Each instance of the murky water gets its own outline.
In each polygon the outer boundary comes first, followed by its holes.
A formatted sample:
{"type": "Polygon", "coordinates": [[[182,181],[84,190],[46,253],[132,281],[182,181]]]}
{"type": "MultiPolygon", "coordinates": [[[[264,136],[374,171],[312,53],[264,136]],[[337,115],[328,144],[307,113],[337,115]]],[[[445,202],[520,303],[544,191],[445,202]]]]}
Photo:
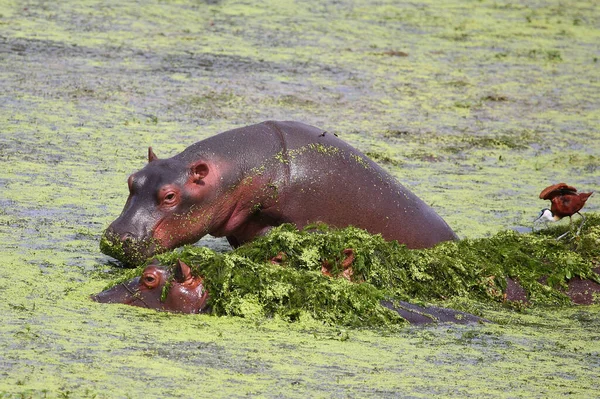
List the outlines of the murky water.
{"type": "MultiPolygon", "coordinates": [[[[600,56],[600,8],[595,1],[540,1],[527,5],[507,2],[429,1],[242,2],[238,1],[116,2],[104,1],[20,2],[8,0],[0,3],[0,298],[0,397],[195,397],[199,396],[334,397],[531,397],[593,397],[600,388],[596,373],[600,364],[597,307],[494,314],[502,323],[483,326],[410,328],[392,336],[376,331],[341,331],[330,327],[168,314],[92,303],[87,297],[101,290],[115,270],[98,250],[101,231],[120,213],[127,194],[126,177],[144,165],[148,145],[160,156],[170,156],[201,139],[225,130],[269,119],[297,119],[334,132],[374,158],[436,209],[462,237],[482,237],[504,229],[527,230],[545,203],[536,197],[545,186],[562,180],[586,191],[597,191],[600,174],[600,82],[597,63],[600,56]]],[[[226,251],[224,241],[207,239],[206,245],[226,251]]],[[[600,210],[594,195],[585,210],[600,210]]]]}

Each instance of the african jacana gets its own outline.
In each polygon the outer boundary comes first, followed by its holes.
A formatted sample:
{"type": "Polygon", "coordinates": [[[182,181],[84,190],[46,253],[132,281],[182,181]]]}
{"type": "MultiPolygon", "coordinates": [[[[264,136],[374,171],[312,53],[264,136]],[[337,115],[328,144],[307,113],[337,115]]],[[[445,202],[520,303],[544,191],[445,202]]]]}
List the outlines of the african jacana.
{"type": "MultiPolygon", "coordinates": [[[[564,183],[559,183],[545,188],[540,194],[538,198],[551,201],[551,205],[550,209],[546,208],[542,209],[536,221],[540,219],[544,219],[550,221],[557,221],[567,216],[570,218],[570,223],[572,223],[571,216],[577,213],[582,217],[582,222],[576,234],[579,234],[585,222],[585,217],[579,212],[583,207],[588,199],[594,192],[584,193],[578,193],[577,189],[564,183]]],[[[558,240],[565,236],[568,232],[556,238],[558,240]]]]}

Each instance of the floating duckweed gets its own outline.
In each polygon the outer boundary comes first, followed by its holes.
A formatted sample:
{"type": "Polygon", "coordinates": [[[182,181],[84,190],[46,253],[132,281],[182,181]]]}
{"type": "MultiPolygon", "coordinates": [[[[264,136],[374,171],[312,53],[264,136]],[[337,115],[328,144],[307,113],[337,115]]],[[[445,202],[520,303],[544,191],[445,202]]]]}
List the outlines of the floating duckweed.
{"type": "Polygon", "coordinates": [[[282,151],[279,151],[274,157],[275,160],[281,163],[285,164],[289,164],[289,158],[287,154],[282,151]]]}
{"type": "Polygon", "coordinates": [[[381,152],[374,151],[370,151],[365,153],[367,156],[376,161],[380,163],[386,164],[394,166],[399,166],[403,163],[402,162],[396,159],[395,159],[389,155],[381,152]]]}

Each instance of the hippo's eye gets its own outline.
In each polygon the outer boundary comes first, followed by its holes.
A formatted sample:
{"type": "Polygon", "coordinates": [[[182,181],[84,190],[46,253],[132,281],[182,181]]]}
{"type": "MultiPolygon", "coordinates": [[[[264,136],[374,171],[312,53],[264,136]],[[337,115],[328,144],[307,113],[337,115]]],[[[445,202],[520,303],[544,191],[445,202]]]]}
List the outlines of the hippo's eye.
{"type": "Polygon", "coordinates": [[[163,207],[168,209],[173,207],[179,204],[180,200],[180,189],[175,185],[169,184],[161,187],[157,194],[157,201],[159,205],[163,207]]]}
{"type": "Polygon", "coordinates": [[[163,198],[163,204],[169,206],[175,205],[177,202],[177,194],[174,192],[168,192],[163,198]]]}

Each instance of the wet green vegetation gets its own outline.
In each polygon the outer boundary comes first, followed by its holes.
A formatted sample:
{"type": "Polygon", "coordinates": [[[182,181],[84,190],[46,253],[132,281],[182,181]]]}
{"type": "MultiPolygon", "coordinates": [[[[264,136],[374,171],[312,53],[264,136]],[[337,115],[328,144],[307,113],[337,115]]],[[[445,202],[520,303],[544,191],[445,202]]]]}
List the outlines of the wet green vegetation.
{"type": "MultiPolygon", "coordinates": [[[[381,300],[402,300],[421,303],[432,302],[442,306],[453,305],[465,311],[482,308],[513,308],[519,310],[533,306],[566,306],[573,303],[566,293],[568,280],[576,277],[600,282],[600,275],[591,270],[600,266],[600,217],[591,215],[579,235],[572,234],[562,240],[555,240],[564,228],[547,229],[542,233],[521,234],[512,231],[502,232],[490,238],[472,239],[443,243],[431,249],[409,250],[396,242],[387,242],[380,237],[352,227],[339,230],[322,225],[313,225],[300,232],[292,225],[281,225],[266,235],[231,252],[220,254],[204,247],[191,246],[157,257],[161,264],[173,269],[179,259],[191,266],[194,275],[202,278],[210,296],[208,304],[213,315],[242,317],[257,320],[274,317],[289,322],[311,319],[335,326],[368,327],[387,327],[404,324],[404,320],[380,304],[381,300]],[[527,295],[522,299],[506,298],[508,278],[518,282],[527,295]],[[351,274],[348,279],[342,278],[349,247],[352,251],[351,274]],[[325,264],[329,274],[340,278],[333,278],[322,273],[325,264]]],[[[109,287],[140,275],[145,266],[126,272],[109,287]]],[[[600,304],[600,292],[596,301],[600,304]]]]}
{"type": "MultiPolygon", "coordinates": [[[[196,141],[225,130],[269,119],[296,119],[338,135],[372,157],[443,216],[467,244],[483,239],[527,240],[506,230],[528,231],[540,208],[548,205],[536,197],[546,185],[563,181],[584,191],[598,191],[600,109],[598,68],[600,12],[598,2],[545,0],[524,4],[507,1],[268,1],[253,3],[237,1],[19,1],[1,0],[0,5],[0,166],[0,397],[159,397],[238,396],[419,397],[593,397],[600,388],[597,377],[600,362],[599,307],[534,306],[519,310],[454,299],[452,304],[495,320],[494,325],[410,327],[393,332],[330,326],[311,320],[293,323],[272,319],[167,314],[123,306],[99,305],[88,299],[121,273],[98,248],[103,229],[120,213],[127,194],[127,176],[144,165],[150,144],[161,158],[173,155],[196,141]]],[[[200,243],[222,252],[229,248],[222,240],[206,239],[200,243]]],[[[599,211],[596,195],[587,202],[586,212],[599,211]]],[[[589,231],[574,246],[598,233],[589,231]]],[[[550,239],[548,252],[557,249],[550,239]]]]}

